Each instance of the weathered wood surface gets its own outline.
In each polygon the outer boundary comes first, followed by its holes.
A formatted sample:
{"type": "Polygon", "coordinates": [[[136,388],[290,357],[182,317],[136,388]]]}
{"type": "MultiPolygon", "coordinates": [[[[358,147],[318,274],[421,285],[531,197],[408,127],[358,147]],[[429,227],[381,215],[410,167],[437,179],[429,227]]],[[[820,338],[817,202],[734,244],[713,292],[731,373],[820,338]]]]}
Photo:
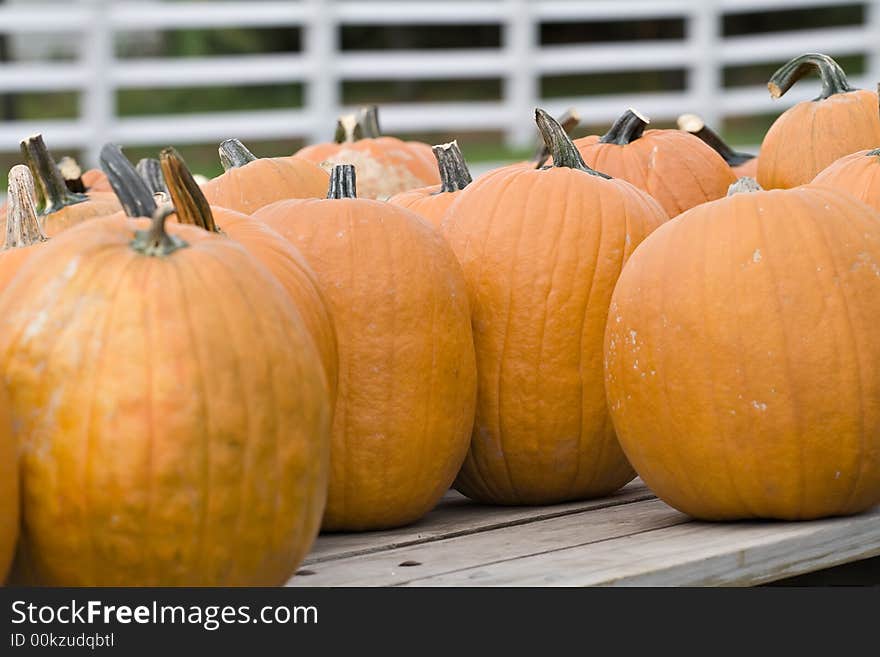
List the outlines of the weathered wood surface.
{"type": "Polygon", "coordinates": [[[693,521],[655,498],[638,480],[612,496],[600,500],[545,507],[489,507],[475,504],[454,493],[448,494],[434,512],[412,527],[382,532],[322,535],[291,586],[657,586],[756,585],[880,555],[880,508],[859,516],[801,523],[751,522],[718,524],[693,521]]]}

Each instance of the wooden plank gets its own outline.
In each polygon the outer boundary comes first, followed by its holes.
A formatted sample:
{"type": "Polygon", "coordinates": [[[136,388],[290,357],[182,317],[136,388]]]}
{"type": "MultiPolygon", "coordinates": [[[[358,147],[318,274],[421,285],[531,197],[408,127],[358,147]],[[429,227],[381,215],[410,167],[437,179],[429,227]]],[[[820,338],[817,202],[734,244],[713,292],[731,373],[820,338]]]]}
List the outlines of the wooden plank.
{"type": "Polygon", "coordinates": [[[310,553],[304,561],[305,565],[433,541],[573,514],[587,510],[604,508],[655,498],[641,481],[637,479],[615,493],[604,498],[542,507],[508,507],[480,505],[469,500],[455,491],[450,491],[436,508],[419,522],[409,526],[385,531],[352,533],[326,534],[319,536],[310,553]]]}
{"type": "Polygon", "coordinates": [[[673,527],[640,533],[604,542],[516,558],[495,561],[481,566],[409,581],[409,585],[430,586],[680,586],[755,585],[880,555],[880,511],[879,507],[863,515],[799,523],[745,523],[715,524],[694,522],[673,527]]]}
{"type": "Polygon", "coordinates": [[[545,554],[560,549],[585,546],[653,529],[691,522],[688,517],[672,509],[659,500],[654,499],[619,506],[596,509],[538,521],[484,531],[423,544],[315,564],[307,569],[314,574],[292,578],[290,586],[380,586],[399,585],[429,576],[439,576],[514,558],[545,554]]]}

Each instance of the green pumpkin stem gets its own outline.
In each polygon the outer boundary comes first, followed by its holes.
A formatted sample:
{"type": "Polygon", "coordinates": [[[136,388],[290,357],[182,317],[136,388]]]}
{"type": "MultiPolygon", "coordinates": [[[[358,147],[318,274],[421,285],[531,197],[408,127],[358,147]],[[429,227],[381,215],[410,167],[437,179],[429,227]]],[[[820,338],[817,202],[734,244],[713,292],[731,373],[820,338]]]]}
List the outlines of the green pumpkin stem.
{"type": "Polygon", "coordinates": [[[166,204],[156,209],[152,215],[152,222],[150,228],[146,230],[136,231],[134,238],[130,244],[131,248],[138,253],[152,257],[165,257],[182,248],[189,246],[186,242],[175,236],[168,234],[164,227],[168,217],[176,212],[172,204],[166,204]]]}
{"type": "Polygon", "coordinates": [[[327,199],[353,199],[357,197],[356,190],[356,175],[354,165],[348,164],[335,165],[331,171],[329,187],[327,199]]]}
{"type": "Polygon", "coordinates": [[[457,141],[453,141],[445,144],[433,145],[432,150],[438,163],[441,182],[440,193],[460,191],[472,182],[472,177],[457,141]]]}
{"type": "Polygon", "coordinates": [[[22,141],[21,148],[28,153],[28,161],[36,185],[42,188],[43,204],[38,210],[41,215],[46,215],[59,211],[65,207],[89,200],[86,195],[72,192],[68,189],[65,181],[43,139],[42,135],[36,134],[22,141]]]}
{"type": "Polygon", "coordinates": [[[34,184],[34,189],[35,209],[38,214],[45,205],[45,195],[41,185],[36,182],[33,177],[33,172],[36,168],[29,151],[25,142],[20,142],[20,148],[25,164],[31,172],[31,179],[34,184]]]}
{"type": "MultiPolygon", "coordinates": [[[[556,119],[568,135],[570,136],[580,121],[580,116],[574,108],[569,108],[556,119]]],[[[535,164],[535,169],[540,169],[546,164],[550,157],[549,149],[541,139],[532,160],[535,164]]]]}
{"type": "Polygon", "coordinates": [[[6,221],[6,230],[4,250],[25,247],[45,241],[47,238],[43,232],[36,214],[34,203],[34,179],[28,166],[22,165],[16,165],[10,171],[8,177],[8,205],[6,221]]]}
{"type": "Polygon", "coordinates": [[[153,194],[162,194],[168,197],[169,191],[166,185],[160,161],[155,158],[143,158],[136,164],[136,170],[153,194]]]}
{"type": "Polygon", "coordinates": [[[677,122],[678,128],[699,138],[714,150],[731,166],[739,166],[746,163],[755,158],[755,155],[736,151],[727,144],[719,135],[706,125],[702,118],[695,114],[683,114],[678,117],[677,122]]]}
{"type": "Polygon", "coordinates": [[[557,168],[564,167],[578,170],[607,179],[611,177],[587,166],[575,145],[560,124],[543,109],[537,108],[536,113],[536,122],[541,135],[553,160],[551,168],[557,168]]]}
{"type": "Polygon", "coordinates": [[[817,72],[822,83],[822,92],[815,100],[822,100],[836,94],[849,92],[854,90],[848,81],[845,73],[835,60],[826,55],[817,53],[808,53],[794,58],[782,66],[773,74],[768,82],[768,88],[772,98],[777,99],[784,95],[796,82],[806,75],[812,72],[817,72]]]}
{"type": "Polygon", "coordinates": [[[159,160],[164,181],[176,211],[179,223],[194,225],[210,232],[219,232],[214,220],[213,213],[208,201],[180,154],[171,146],[161,151],[159,160]]]}
{"type": "Polygon", "coordinates": [[[233,168],[238,168],[258,159],[252,152],[247,149],[241,141],[237,139],[227,139],[222,142],[219,147],[220,162],[226,172],[233,168]]]}
{"type": "Polygon", "coordinates": [[[58,168],[63,178],[68,189],[72,192],[80,194],[87,194],[87,189],[82,178],[82,169],[76,160],[69,156],[64,156],[58,162],[58,168]]]}
{"type": "Polygon", "coordinates": [[[646,127],[650,122],[649,118],[641,114],[633,108],[628,108],[613,124],[607,133],[600,138],[600,143],[611,143],[621,145],[625,145],[630,143],[641,137],[646,127]]]}
{"type": "Polygon", "coordinates": [[[141,217],[152,217],[156,211],[157,206],[152,193],[129,160],[125,156],[118,145],[107,143],[102,149],[100,155],[101,167],[106,174],[110,185],[122,204],[127,216],[134,218],[141,217]]]}

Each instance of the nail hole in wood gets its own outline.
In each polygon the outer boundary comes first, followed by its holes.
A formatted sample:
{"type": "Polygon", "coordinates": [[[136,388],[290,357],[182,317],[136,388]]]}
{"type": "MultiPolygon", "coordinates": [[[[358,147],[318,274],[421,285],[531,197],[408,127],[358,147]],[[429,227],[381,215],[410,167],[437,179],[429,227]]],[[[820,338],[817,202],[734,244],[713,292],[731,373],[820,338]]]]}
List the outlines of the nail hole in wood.
{"type": "Polygon", "coordinates": [[[399,565],[399,567],[413,567],[422,565],[421,562],[416,561],[412,560],[408,560],[400,563],[399,565]]]}
{"type": "Polygon", "coordinates": [[[298,576],[307,576],[316,574],[315,571],[310,570],[306,569],[303,569],[296,572],[297,577],[298,576]]]}

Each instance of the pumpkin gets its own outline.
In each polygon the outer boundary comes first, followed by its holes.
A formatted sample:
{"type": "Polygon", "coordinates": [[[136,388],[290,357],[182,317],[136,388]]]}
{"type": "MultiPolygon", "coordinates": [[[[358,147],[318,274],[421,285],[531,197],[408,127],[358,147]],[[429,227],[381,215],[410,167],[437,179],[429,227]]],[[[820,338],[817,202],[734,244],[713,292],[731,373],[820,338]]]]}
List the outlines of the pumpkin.
{"type": "Polygon", "coordinates": [[[435,230],[413,213],[390,204],[355,197],[354,169],[350,164],[334,167],[328,199],[287,201],[267,206],[254,215],[288,239],[301,251],[317,275],[328,300],[337,331],[340,370],[335,408],[328,501],[323,523],[324,530],[361,530],[394,527],[414,522],[431,509],[450,486],[468,449],[476,394],[474,350],[467,297],[461,270],[450,248],[435,230]]]}
{"type": "MultiPolygon", "coordinates": [[[[176,208],[178,220],[185,224],[195,225],[211,232],[220,233],[239,243],[271,272],[282,285],[298,309],[305,325],[320,354],[331,392],[335,393],[337,379],[338,361],[335,331],[326,301],[315,276],[301,254],[285,239],[262,222],[237,212],[223,208],[210,206],[180,155],[173,147],[162,150],[159,175],[163,178],[162,183],[176,208]]],[[[154,191],[158,181],[154,178],[154,191]]]]}
{"type": "Polygon", "coordinates": [[[382,136],[378,126],[377,108],[373,106],[362,110],[359,115],[351,115],[340,118],[336,133],[336,142],[306,146],[297,152],[295,156],[314,162],[329,171],[337,164],[353,164],[357,168],[359,195],[364,198],[385,200],[398,193],[426,186],[441,184],[431,147],[421,142],[403,141],[395,137],[382,136]]]}
{"type": "MultiPolygon", "coordinates": [[[[31,169],[35,183],[38,215],[40,219],[42,229],[46,236],[52,237],[64,230],[87,220],[117,212],[120,208],[118,201],[113,193],[95,193],[88,195],[70,192],[59,170],[41,135],[35,135],[21,142],[22,151],[31,169]]],[[[0,227],[5,234],[6,228],[6,217],[4,213],[0,227]]]]}
{"type": "Polygon", "coordinates": [[[880,211],[880,167],[880,149],[859,151],[840,158],[818,174],[811,183],[812,186],[823,186],[845,191],[871,206],[880,211]]]}
{"type": "Polygon", "coordinates": [[[36,215],[34,205],[34,182],[29,167],[22,165],[16,165],[10,170],[8,178],[8,204],[5,242],[0,255],[0,292],[4,291],[26,260],[30,258],[47,238],[43,233],[36,215]]]}
{"type": "Polygon", "coordinates": [[[437,228],[445,213],[458,196],[459,192],[472,182],[472,177],[457,142],[453,142],[434,146],[433,150],[438,163],[441,181],[439,185],[430,186],[400,193],[389,199],[390,203],[411,210],[426,219],[437,228]]]}
{"type": "Polygon", "coordinates": [[[559,124],[543,110],[537,110],[537,122],[553,158],[553,165],[543,169],[508,167],[475,181],[461,193],[442,222],[441,230],[463,266],[471,306],[478,374],[478,401],[471,448],[456,483],[457,490],[480,502],[507,504],[543,504],[607,495],[635,476],[618,445],[606,410],[602,373],[602,336],[613,287],[622,266],[638,244],[667,218],[657,201],[624,180],[613,179],[589,168],[559,124]]]}
{"type": "Polygon", "coordinates": [[[681,130],[645,130],[650,120],[633,109],[628,109],[603,136],[592,135],[574,141],[587,165],[613,177],[625,180],[654,197],[671,217],[702,203],[724,196],[728,188],[736,179],[734,172],[721,156],[698,138],[681,130]]]}
{"type": "Polygon", "coordinates": [[[326,191],[328,176],[321,168],[305,160],[291,157],[257,158],[237,139],[224,140],[218,149],[225,173],[203,184],[201,189],[211,205],[220,206],[249,215],[262,207],[276,201],[290,198],[321,197],[326,191]]]}
{"type": "Polygon", "coordinates": [[[747,518],[804,519],[858,512],[880,502],[880,370],[880,340],[875,332],[880,306],[880,215],[856,199],[835,190],[805,186],[794,189],[739,193],[691,210],[657,230],[638,249],[624,269],[613,296],[605,336],[606,384],[611,415],[623,449],[643,480],[668,504],[699,519],[720,520],[747,518]]]}
{"type": "Polygon", "coordinates": [[[834,60],[823,54],[810,53],[794,58],[775,72],[767,85],[773,98],[780,98],[799,80],[810,72],[817,72],[822,82],[822,92],[816,99],[798,103],[781,114],[771,126],[762,143],[757,175],[758,182],[765,188],[789,188],[810,182],[818,173],[841,157],[857,151],[874,147],[880,142],[880,118],[878,114],[878,95],[871,91],[854,89],[850,85],[844,72],[834,60]]]}
{"type": "MultiPolygon", "coordinates": [[[[164,225],[169,207],[156,212],[151,222],[101,217],[58,235],[33,257],[0,300],[2,367],[11,392],[11,414],[20,439],[23,520],[15,580],[27,584],[70,586],[175,586],[278,585],[289,579],[317,533],[325,496],[329,451],[330,399],[320,360],[293,305],[273,277],[237,243],[191,226],[164,225]]],[[[122,191],[123,197],[140,196],[139,206],[150,207],[153,196],[138,177],[139,188],[122,191]]]]}
{"type": "Polygon", "coordinates": [[[677,120],[678,128],[696,136],[718,153],[733,170],[736,176],[754,178],[757,174],[758,159],[756,155],[736,151],[725,142],[717,133],[707,126],[702,118],[695,114],[681,114],[677,120]]]}
{"type": "Polygon", "coordinates": [[[13,562],[19,535],[20,514],[19,505],[20,501],[18,455],[17,442],[14,438],[9,411],[9,398],[5,387],[0,385],[0,585],[5,581],[13,562]]]}

